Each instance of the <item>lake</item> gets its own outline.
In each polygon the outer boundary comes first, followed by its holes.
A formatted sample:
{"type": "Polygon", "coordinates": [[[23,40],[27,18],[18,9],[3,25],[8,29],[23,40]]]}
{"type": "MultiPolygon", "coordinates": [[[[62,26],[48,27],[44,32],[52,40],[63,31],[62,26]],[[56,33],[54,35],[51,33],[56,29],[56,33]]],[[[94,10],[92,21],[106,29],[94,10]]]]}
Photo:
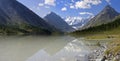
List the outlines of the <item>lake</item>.
{"type": "Polygon", "coordinates": [[[90,53],[92,49],[97,48],[95,45],[95,43],[98,43],[94,41],[86,41],[83,37],[77,38],[69,36],[0,36],[0,61],[78,61],[78,60],[82,61],[86,61],[88,60],[86,55],[90,53]]]}

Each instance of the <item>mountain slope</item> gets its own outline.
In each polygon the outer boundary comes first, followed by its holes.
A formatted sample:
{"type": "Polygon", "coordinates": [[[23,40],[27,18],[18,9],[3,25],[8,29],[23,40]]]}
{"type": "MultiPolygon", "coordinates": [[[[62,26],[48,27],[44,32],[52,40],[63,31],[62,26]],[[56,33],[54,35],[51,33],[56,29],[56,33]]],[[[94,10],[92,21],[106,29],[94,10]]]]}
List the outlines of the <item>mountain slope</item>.
{"type": "Polygon", "coordinates": [[[84,35],[82,34],[86,35],[84,34],[89,35],[93,34],[91,35],[96,34],[104,34],[109,35],[110,34],[117,35],[115,34],[119,35],[120,33],[120,15],[118,16],[113,20],[115,21],[109,22],[109,23],[97,26],[86,29],[85,29],[81,31],[77,31],[72,33],[78,35],[84,35]]]}
{"type": "Polygon", "coordinates": [[[56,14],[52,12],[51,13],[45,16],[44,18],[45,20],[56,28],[63,32],[71,32],[75,30],[65,22],[61,17],[56,14]]]}
{"type": "Polygon", "coordinates": [[[31,31],[32,29],[30,28],[35,27],[36,30],[38,27],[40,32],[40,28],[42,32],[45,28],[45,30],[53,31],[54,28],[51,28],[53,27],[44,20],[37,15],[29,9],[20,3],[15,0],[0,0],[0,24],[1,26],[12,27],[23,29],[23,27],[26,31],[28,29],[25,29],[26,27],[30,29],[31,31]]]}
{"type": "Polygon", "coordinates": [[[108,23],[112,21],[115,17],[119,15],[119,13],[114,10],[110,5],[107,5],[102,11],[88,22],[83,28],[87,28],[97,26],[99,25],[108,23]]]}

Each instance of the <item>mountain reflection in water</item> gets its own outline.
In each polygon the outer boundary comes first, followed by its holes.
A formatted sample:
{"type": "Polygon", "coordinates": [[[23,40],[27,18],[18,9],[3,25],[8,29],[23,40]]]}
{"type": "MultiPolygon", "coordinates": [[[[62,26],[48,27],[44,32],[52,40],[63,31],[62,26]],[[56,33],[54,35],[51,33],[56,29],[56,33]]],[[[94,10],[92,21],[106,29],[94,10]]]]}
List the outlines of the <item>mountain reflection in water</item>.
{"type": "MultiPolygon", "coordinates": [[[[29,58],[27,61],[40,61],[38,60],[45,61],[77,61],[78,57],[77,59],[77,56],[82,55],[80,56],[89,54],[89,48],[86,46],[85,46],[83,42],[76,39],[66,44],[66,46],[65,46],[57,52],[53,52],[55,53],[51,55],[51,54],[48,49],[50,48],[46,49],[47,48],[42,49],[29,58]]],[[[81,61],[83,58],[85,61],[86,57],[82,57],[81,61]]],[[[58,46],[57,48],[59,48],[58,46]]],[[[52,50],[51,48],[50,50],[52,50]]]]}
{"type": "MultiPolygon", "coordinates": [[[[4,36],[0,37],[0,61],[77,61],[77,57],[80,56],[88,54],[90,50],[89,49],[85,44],[84,45],[83,39],[79,39],[79,40],[73,37],[69,36],[26,36],[22,37],[12,36],[5,36],[3,37],[4,36]]],[[[80,58],[82,59],[86,58],[84,57],[80,58]]]]}

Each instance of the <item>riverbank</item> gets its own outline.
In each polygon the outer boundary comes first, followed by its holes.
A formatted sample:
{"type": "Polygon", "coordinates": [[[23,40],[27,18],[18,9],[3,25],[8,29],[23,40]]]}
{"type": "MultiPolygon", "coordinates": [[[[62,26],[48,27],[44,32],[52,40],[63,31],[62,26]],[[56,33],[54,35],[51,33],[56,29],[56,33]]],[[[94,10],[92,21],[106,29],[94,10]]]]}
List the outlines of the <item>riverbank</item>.
{"type": "Polygon", "coordinates": [[[105,44],[103,44],[99,43],[99,47],[93,50],[93,52],[89,55],[91,59],[90,61],[94,60],[95,61],[103,61],[101,60],[106,61],[104,60],[109,61],[120,61],[120,40],[114,39],[116,40],[113,40],[105,44]]]}
{"type": "MultiPolygon", "coordinates": [[[[90,40],[99,39],[109,39],[113,40],[109,42],[105,45],[106,47],[104,50],[104,52],[99,52],[104,54],[103,58],[105,55],[106,59],[106,60],[111,61],[120,61],[120,35],[97,35],[95,36],[90,36],[86,38],[88,39],[92,39],[90,40]]],[[[101,49],[100,48],[100,50],[101,50],[101,49]]]]}
{"type": "MultiPolygon", "coordinates": [[[[100,46],[92,51],[94,52],[90,52],[92,53],[88,56],[90,56],[90,61],[94,61],[92,60],[97,61],[101,61],[103,58],[103,61],[105,60],[108,61],[120,61],[120,34],[118,33],[119,34],[114,33],[116,34],[110,33],[111,34],[106,33],[108,34],[104,33],[106,34],[93,34],[85,35],[81,36],[86,38],[84,39],[91,42],[95,41],[93,42],[98,42],[96,45],[100,46]],[[103,40],[108,42],[106,43],[103,42],[103,44],[99,42],[102,41],[104,41],[103,40]]],[[[75,36],[78,37],[82,37],[80,36],[75,36]]]]}
{"type": "Polygon", "coordinates": [[[120,61],[120,40],[116,40],[118,39],[114,40],[113,41],[108,43],[107,45],[107,49],[106,49],[105,53],[104,53],[109,61],[120,61]]]}

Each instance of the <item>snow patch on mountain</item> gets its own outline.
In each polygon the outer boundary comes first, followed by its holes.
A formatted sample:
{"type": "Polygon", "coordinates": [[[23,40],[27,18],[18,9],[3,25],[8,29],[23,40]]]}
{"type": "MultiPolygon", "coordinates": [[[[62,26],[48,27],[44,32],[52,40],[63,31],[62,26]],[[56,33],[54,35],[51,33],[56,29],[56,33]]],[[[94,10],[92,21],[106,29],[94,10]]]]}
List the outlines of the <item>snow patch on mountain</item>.
{"type": "Polygon", "coordinates": [[[88,18],[78,17],[66,17],[65,21],[71,26],[77,30],[84,26],[86,23],[86,21],[87,23],[89,19],[88,18]]]}

